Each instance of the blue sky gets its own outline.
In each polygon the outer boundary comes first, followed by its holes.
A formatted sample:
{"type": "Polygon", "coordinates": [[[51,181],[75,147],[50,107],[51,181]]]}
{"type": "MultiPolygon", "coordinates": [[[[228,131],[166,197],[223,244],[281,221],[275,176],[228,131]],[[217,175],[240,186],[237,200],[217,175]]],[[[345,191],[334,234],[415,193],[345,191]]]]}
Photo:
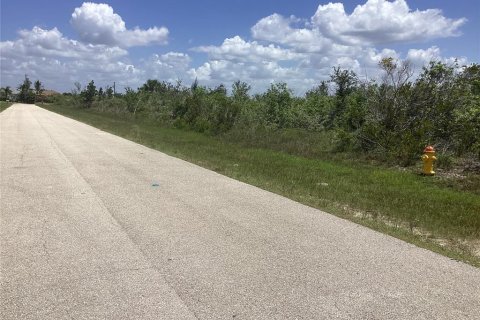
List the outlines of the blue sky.
{"type": "Polygon", "coordinates": [[[223,83],[228,86],[237,79],[251,83],[254,91],[262,91],[272,82],[286,81],[299,95],[327,77],[333,66],[339,65],[374,79],[378,73],[376,65],[381,57],[390,56],[399,59],[410,59],[418,71],[430,58],[451,63],[456,58],[461,64],[480,63],[480,0],[394,0],[332,1],[310,1],[273,0],[263,1],[240,0],[220,1],[209,0],[195,1],[179,0],[157,1],[107,1],[92,3],[80,1],[45,1],[7,0],[1,2],[1,85],[17,86],[26,73],[33,79],[40,79],[46,87],[60,91],[70,91],[76,81],[85,84],[92,79],[99,85],[104,86],[116,81],[119,86],[137,87],[150,77],[169,81],[182,80],[187,86],[196,78],[204,85],[213,86],[223,83]]]}

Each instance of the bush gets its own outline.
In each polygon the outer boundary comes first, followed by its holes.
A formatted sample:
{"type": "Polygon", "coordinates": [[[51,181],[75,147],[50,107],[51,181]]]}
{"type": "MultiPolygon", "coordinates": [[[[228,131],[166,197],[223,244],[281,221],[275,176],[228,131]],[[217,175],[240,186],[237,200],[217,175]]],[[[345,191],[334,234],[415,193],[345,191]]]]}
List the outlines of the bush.
{"type": "Polygon", "coordinates": [[[454,158],[452,154],[447,154],[437,153],[436,157],[437,157],[436,165],[440,168],[444,169],[448,169],[447,170],[452,168],[454,164],[454,158]]]}
{"type": "MultiPolygon", "coordinates": [[[[279,132],[293,132],[298,129],[312,134],[319,132],[335,136],[333,143],[337,152],[354,151],[364,152],[375,158],[393,160],[396,164],[409,165],[417,162],[425,145],[431,144],[441,149],[444,154],[461,155],[472,154],[480,160],[480,69],[480,65],[473,64],[462,68],[434,61],[424,68],[417,79],[412,79],[411,65],[406,61],[397,61],[391,58],[381,60],[379,66],[384,72],[379,82],[361,82],[353,71],[334,68],[329,82],[325,81],[306,93],[305,97],[294,97],[286,83],[274,83],[263,93],[251,97],[248,93],[251,87],[244,82],[236,81],[232,87],[232,95],[228,95],[225,86],[220,85],[212,89],[202,86],[196,80],[189,89],[178,83],[174,85],[156,80],[149,80],[138,90],[127,88],[124,94],[104,94],[103,90],[96,91],[92,80],[78,96],[81,86],[77,83],[75,93],[66,98],[68,105],[92,107],[100,111],[122,114],[134,114],[180,128],[186,128],[211,134],[223,134],[239,140],[252,141],[260,135],[271,137],[279,132]]],[[[450,166],[448,157],[440,161],[446,167],[450,166]]],[[[282,140],[281,145],[289,144],[282,140]]]]}
{"type": "Polygon", "coordinates": [[[110,99],[98,100],[93,102],[91,107],[99,111],[103,112],[107,112],[117,114],[124,114],[129,113],[128,108],[127,102],[123,99],[115,97],[114,97],[110,99]]]}

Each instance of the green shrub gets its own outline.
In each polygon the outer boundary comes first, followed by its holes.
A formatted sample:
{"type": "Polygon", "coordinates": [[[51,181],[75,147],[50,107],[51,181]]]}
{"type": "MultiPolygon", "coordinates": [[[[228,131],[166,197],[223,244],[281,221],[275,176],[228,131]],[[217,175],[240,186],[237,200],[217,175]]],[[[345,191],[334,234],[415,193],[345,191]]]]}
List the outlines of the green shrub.
{"type": "MultiPolygon", "coordinates": [[[[480,65],[474,64],[461,68],[457,66],[434,61],[424,68],[416,79],[412,78],[412,69],[408,61],[397,61],[392,58],[385,58],[378,64],[383,73],[378,82],[361,82],[353,71],[334,67],[329,81],[324,81],[301,97],[295,97],[286,83],[274,83],[263,93],[252,96],[248,94],[250,87],[246,82],[234,81],[230,97],[224,85],[211,89],[200,85],[197,80],[188,88],[181,85],[149,79],[138,91],[127,87],[124,94],[113,94],[111,88],[97,91],[92,80],[79,95],[81,86],[77,82],[75,91],[70,95],[54,99],[65,101],[68,105],[92,107],[98,111],[133,115],[174,126],[251,142],[255,139],[265,139],[264,144],[273,143],[285,146],[300,141],[292,136],[290,142],[280,141],[273,136],[281,132],[292,132],[303,130],[313,136],[320,132],[334,136],[332,146],[338,152],[360,152],[381,160],[387,159],[395,164],[408,165],[416,163],[425,145],[431,144],[456,156],[472,155],[480,160],[480,65]]],[[[29,92],[29,83],[26,78],[25,93],[29,92]]],[[[450,166],[446,158],[443,165],[450,166]]],[[[314,139],[305,138],[308,142],[314,139]]]]}

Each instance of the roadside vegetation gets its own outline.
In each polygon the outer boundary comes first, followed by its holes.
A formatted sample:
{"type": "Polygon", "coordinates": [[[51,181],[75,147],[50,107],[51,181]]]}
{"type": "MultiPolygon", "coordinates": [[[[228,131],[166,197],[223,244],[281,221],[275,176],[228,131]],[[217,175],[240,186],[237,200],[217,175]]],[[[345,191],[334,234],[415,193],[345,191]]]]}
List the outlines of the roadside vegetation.
{"type": "Polygon", "coordinates": [[[38,79],[33,83],[26,74],[25,78],[22,83],[18,85],[17,90],[14,94],[10,86],[0,88],[0,102],[9,102],[13,101],[23,103],[32,104],[38,102],[43,102],[42,98],[42,94],[44,91],[43,85],[38,79]]]}
{"type": "Polygon", "coordinates": [[[5,101],[0,101],[0,112],[4,111],[6,109],[12,105],[14,103],[5,101]]]}
{"type": "Polygon", "coordinates": [[[410,63],[386,58],[379,63],[384,75],[379,81],[361,82],[353,71],[333,68],[330,80],[321,83],[301,97],[294,96],[285,83],[274,83],[265,93],[250,95],[250,85],[240,81],[234,82],[230,95],[225,86],[206,88],[195,81],[190,87],[150,79],[138,90],[127,88],[123,94],[115,94],[112,88],[97,88],[93,80],[82,89],[78,83],[72,92],[55,98],[46,108],[235,178],[352,220],[455,258],[480,266],[480,66],[475,64],[462,68],[433,61],[413,80],[410,63]],[[424,177],[419,174],[420,156],[425,145],[432,145],[438,150],[437,177],[424,177]]]}

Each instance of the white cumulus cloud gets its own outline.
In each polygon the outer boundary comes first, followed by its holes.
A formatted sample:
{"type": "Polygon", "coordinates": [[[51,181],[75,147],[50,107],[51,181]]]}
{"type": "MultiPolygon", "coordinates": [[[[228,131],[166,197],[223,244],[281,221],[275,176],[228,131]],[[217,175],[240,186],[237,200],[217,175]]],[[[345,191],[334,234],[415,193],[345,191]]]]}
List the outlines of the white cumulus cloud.
{"type": "Polygon", "coordinates": [[[2,84],[15,85],[27,74],[33,78],[42,80],[46,87],[69,91],[75,81],[87,82],[93,79],[97,82],[111,83],[116,80],[126,83],[134,82],[141,73],[129,62],[128,53],[125,49],[103,45],[87,44],[64,37],[57,28],[46,30],[36,26],[31,30],[20,30],[18,40],[0,42],[1,70],[2,84]]]}
{"type": "Polygon", "coordinates": [[[199,67],[190,69],[188,73],[192,79],[197,78],[202,85],[215,86],[221,84],[230,84],[237,80],[247,81],[252,87],[252,93],[257,93],[262,92],[268,88],[271,83],[278,82],[287,82],[290,88],[294,88],[295,92],[300,94],[315,84],[315,80],[310,77],[306,76],[305,70],[295,67],[283,66],[274,61],[250,62],[239,62],[224,60],[210,60],[199,67]]]}
{"type": "Polygon", "coordinates": [[[273,42],[293,47],[297,52],[324,52],[330,49],[332,45],[332,41],[323,36],[318,29],[305,27],[303,28],[294,28],[291,25],[299,20],[294,17],[286,18],[278,14],[273,14],[258,21],[251,29],[252,35],[255,39],[273,42]]]}
{"type": "Polygon", "coordinates": [[[30,30],[23,30],[19,31],[19,38],[14,41],[6,41],[0,43],[0,49],[3,57],[54,57],[61,58],[84,59],[106,60],[119,58],[128,54],[127,51],[118,47],[111,47],[103,45],[97,45],[85,44],[81,42],[65,38],[60,31],[56,28],[50,30],[46,30],[39,27],[35,27],[30,30]]]}
{"type": "Polygon", "coordinates": [[[255,41],[251,42],[248,42],[238,36],[234,37],[225,39],[223,43],[219,46],[203,46],[192,49],[195,51],[208,53],[211,58],[216,59],[222,59],[234,61],[250,61],[254,60],[259,61],[271,60],[276,61],[298,59],[301,55],[290,50],[281,48],[273,45],[273,44],[266,46],[260,44],[255,41]]]}
{"type": "Polygon", "coordinates": [[[459,68],[469,63],[466,57],[446,57],[442,56],[440,48],[436,46],[431,47],[426,49],[409,49],[406,58],[418,67],[422,67],[426,65],[431,61],[436,61],[445,63],[450,64],[458,64],[459,68]]]}
{"type": "Polygon", "coordinates": [[[287,81],[291,83],[298,81],[304,81],[304,74],[302,70],[297,67],[302,59],[307,59],[306,55],[287,48],[283,48],[273,44],[263,45],[255,41],[247,41],[238,36],[225,39],[221,45],[217,46],[205,46],[193,48],[194,51],[207,53],[209,60],[197,68],[190,69],[188,73],[191,78],[196,78],[208,85],[217,85],[221,83],[229,83],[240,79],[248,82],[254,85],[254,91],[264,90],[271,82],[280,81],[287,81]]]}
{"type": "Polygon", "coordinates": [[[185,80],[190,78],[188,71],[190,67],[191,59],[189,55],[185,53],[175,52],[170,52],[163,54],[155,54],[145,61],[142,67],[146,78],[159,79],[163,81],[167,81],[173,83],[179,80],[185,80]]]}
{"type": "Polygon", "coordinates": [[[347,14],[342,3],[331,3],[319,6],[315,14],[312,18],[312,26],[320,31],[325,36],[347,44],[378,44],[408,42],[415,42],[459,35],[459,27],[465,23],[467,19],[450,19],[443,16],[442,11],[437,9],[419,10],[412,11],[405,0],[388,1],[384,0],[368,0],[365,4],[357,6],[351,14],[347,14]]]}
{"type": "Polygon", "coordinates": [[[81,40],[89,43],[110,45],[123,47],[142,46],[152,44],[166,44],[168,39],[169,30],[164,27],[152,27],[146,30],[136,27],[133,29],[127,29],[125,23],[119,14],[114,13],[113,8],[107,4],[101,4],[86,2],[80,7],[75,9],[72,15],[71,24],[78,33],[81,40]]]}
{"type": "MultiPolygon", "coordinates": [[[[208,44],[192,48],[196,60],[203,52],[206,58],[194,61],[188,53],[167,51],[131,61],[128,48],[133,46],[157,44],[167,44],[168,29],[155,27],[146,30],[138,28],[128,29],[122,18],[108,4],[84,3],[72,13],[71,24],[79,35],[79,40],[68,39],[57,28],[47,29],[38,27],[19,31],[17,39],[0,42],[1,86],[15,86],[22,81],[25,73],[34,79],[40,79],[47,88],[70,91],[76,81],[84,84],[93,79],[98,86],[112,85],[115,80],[119,91],[126,86],[137,88],[148,79],[157,79],[172,82],[179,80],[189,83],[196,78],[204,85],[214,86],[222,83],[228,85],[238,79],[252,84],[252,92],[262,92],[273,82],[287,82],[296,94],[301,94],[323,80],[327,80],[334,66],[351,69],[361,78],[374,79],[378,74],[378,62],[385,57],[410,60],[418,71],[431,60],[453,63],[456,58],[443,56],[438,46],[413,46],[404,52],[394,50],[396,44],[408,42],[412,43],[458,35],[460,26],[467,20],[446,18],[439,9],[412,10],[404,0],[368,0],[363,4],[358,6],[349,14],[341,3],[320,4],[312,16],[303,18],[273,14],[262,18],[250,29],[252,39],[230,36],[217,45],[208,44]]],[[[461,65],[468,63],[466,58],[460,57],[456,61],[461,65]]]]}

